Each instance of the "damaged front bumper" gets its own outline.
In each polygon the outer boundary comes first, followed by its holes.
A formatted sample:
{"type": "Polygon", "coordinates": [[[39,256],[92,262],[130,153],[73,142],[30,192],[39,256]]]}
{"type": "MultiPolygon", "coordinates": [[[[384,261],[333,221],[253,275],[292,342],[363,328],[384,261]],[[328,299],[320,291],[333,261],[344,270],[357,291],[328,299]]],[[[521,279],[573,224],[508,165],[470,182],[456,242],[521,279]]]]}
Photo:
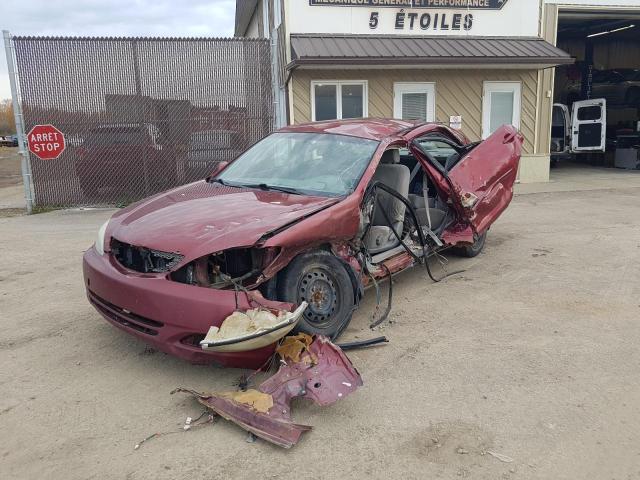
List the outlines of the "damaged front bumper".
{"type": "MultiPolygon", "coordinates": [[[[200,343],[201,347],[206,350],[217,352],[244,352],[253,350],[271,345],[277,342],[294,329],[300,320],[308,304],[303,301],[294,312],[286,312],[281,316],[276,318],[274,314],[274,323],[270,326],[262,328],[256,327],[249,325],[248,328],[237,329],[230,334],[220,336],[218,326],[211,326],[207,335],[200,343]]],[[[223,325],[232,320],[232,316],[224,320],[223,325]]]]}
{"type": "MultiPolygon", "coordinates": [[[[217,364],[223,366],[241,368],[260,368],[275,351],[275,343],[252,350],[227,352],[202,350],[200,344],[211,326],[220,326],[227,316],[237,310],[243,311],[260,306],[247,295],[230,290],[219,290],[193,286],[171,281],[161,274],[143,274],[126,270],[122,267],[108,254],[100,255],[92,248],[85,252],[83,263],[84,282],[89,301],[104,318],[115,326],[139,338],[158,350],[197,364],[217,364]]],[[[259,299],[260,305],[271,309],[293,311],[293,304],[266,300],[255,290],[250,294],[259,299]]]]}

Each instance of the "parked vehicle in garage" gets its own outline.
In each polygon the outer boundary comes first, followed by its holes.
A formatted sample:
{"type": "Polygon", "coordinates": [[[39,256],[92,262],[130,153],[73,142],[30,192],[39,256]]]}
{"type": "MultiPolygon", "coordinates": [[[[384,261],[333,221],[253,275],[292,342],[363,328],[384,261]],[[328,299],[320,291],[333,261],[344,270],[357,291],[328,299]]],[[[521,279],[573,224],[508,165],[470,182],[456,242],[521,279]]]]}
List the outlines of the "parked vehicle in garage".
{"type": "Polygon", "coordinates": [[[416,124],[397,120],[357,119],[288,126],[266,137],[230,163],[223,163],[206,179],[162,193],[119,211],[101,227],[95,245],[84,254],[84,277],[89,301],[111,323],[163,351],[194,362],[253,367],[265,351],[220,353],[203,351],[199,344],[211,326],[219,326],[229,314],[259,306],[292,310],[304,301],[309,304],[298,326],[299,330],[335,337],[347,326],[365,288],[415,265],[429,265],[425,258],[450,247],[471,258],[482,251],[489,228],[507,207],[512,198],[523,138],[514,127],[504,125],[483,142],[470,142],[462,133],[436,123],[416,124]]]}
{"type": "Polygon", "coordinates": [[[607,104],[605,99],[600,98],[573,102],[572,113],[569,113],[569,106],[562,104],[554,104],[552,112],[551,144],[550,151],[552,165],[563,159],[569,158],[573,154],[585,152],[604,152],[606,145],[606,122],[607,104]]]}
{"type": "MultiPolygon", "coordinates": [[[[595,70],[592,75],[591,98],[604,98],[610,106],[619,106],[640,107],[640,69],[617,69],[613,70],[595,70]]],[[[581,89],[582,89],[581,83],[577,83],[568,87],[566,95],[568,105],[572,105],[574,101],[579,101],[582,97],[581,89]]]]}

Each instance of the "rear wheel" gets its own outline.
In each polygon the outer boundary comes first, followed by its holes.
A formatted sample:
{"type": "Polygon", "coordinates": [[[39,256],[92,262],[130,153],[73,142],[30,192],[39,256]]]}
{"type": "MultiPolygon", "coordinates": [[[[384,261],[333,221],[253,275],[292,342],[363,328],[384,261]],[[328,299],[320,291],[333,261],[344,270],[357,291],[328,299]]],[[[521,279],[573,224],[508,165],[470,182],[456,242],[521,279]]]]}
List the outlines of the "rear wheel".
{"type": "Polygon", "coordinates": [[[353,287],[348,273],[342,263],[328,252],[321,251],[310,253],[302,254],[295,258],[282,274],[278,282],[278,296],[281,300],[298,304],[305,301],[309,304],[296,330],[310,334],[320,334],[333,338],[337,337],[348,324],[351,318],[355,303],[353,287]]]}
{"type": "Polygon", "coordinates": [[[481,253],[484,247],[487,234],[487,230],[484,233],[477,237],[476,241],[471,245],[463,247],[458,247],[454,249],[453,248],[454,252],[461,256],[469,258],[473,258],[481,253]]]}

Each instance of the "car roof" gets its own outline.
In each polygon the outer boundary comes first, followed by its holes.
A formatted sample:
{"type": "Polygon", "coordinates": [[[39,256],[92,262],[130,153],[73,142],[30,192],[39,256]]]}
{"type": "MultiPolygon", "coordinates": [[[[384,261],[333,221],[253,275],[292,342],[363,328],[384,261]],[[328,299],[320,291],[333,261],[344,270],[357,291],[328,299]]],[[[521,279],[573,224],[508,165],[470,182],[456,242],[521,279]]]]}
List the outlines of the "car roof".
{"type": "Polygon", "coordinates": [[[350,136],[379,141],[387,137],[395,135],[418,125],[423,125],[425,122],[414,122],[391,119],[375,118],[362,118],[356,119],[324,121],[287,126],[277,131],[281,132],[324,133],[350,136]]]}

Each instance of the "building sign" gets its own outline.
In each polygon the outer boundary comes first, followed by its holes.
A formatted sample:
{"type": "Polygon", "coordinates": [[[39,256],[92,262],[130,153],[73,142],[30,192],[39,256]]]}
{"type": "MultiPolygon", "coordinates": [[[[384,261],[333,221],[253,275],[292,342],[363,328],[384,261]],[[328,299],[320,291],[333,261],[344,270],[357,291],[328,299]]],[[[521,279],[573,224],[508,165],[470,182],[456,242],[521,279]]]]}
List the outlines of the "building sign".
{"type": "MultiPolygon", "coordinates": [[[[472,13],[430,13],[406,12],[402,8],[400,11],[390,16],[395,30],[422,30],[459,31],[463,30],[468,31],[472,29],[474,17],[472,13]]],[[[373,30],[377,29],[381,21],[381,17],[380,12],[374,11],[370,13],[369,24],[369,28],[373,30]]],[[[387,20],[387,28],[390,20],[387,20]]]]}
{"type": "Polygon", "coordinates": [[[500,10],[506,4],[508,0],[309,0],[309,5],[314,6],[334,6],[357,7],[366,7],[417,8],[440,9],[467,9],[490,10],[500,10]]]}
{"type": "Polygon", "coordinates": [[[288,16],[288,34],[328,34],[332,35],[355,34],[430,36],[462,36],[471,35],[481,37],[534,37],[539,35],[540,5],[539,0],[306,0],[290,0],[287,4],[289,11],[288,16]]]}
{"type": "Polygon", "coordinates": [[[457,130],[461,130],[462,128],[462,116],[458,115],[451,115],[450,118],[449,124],[450,128],[457,130]]]}

